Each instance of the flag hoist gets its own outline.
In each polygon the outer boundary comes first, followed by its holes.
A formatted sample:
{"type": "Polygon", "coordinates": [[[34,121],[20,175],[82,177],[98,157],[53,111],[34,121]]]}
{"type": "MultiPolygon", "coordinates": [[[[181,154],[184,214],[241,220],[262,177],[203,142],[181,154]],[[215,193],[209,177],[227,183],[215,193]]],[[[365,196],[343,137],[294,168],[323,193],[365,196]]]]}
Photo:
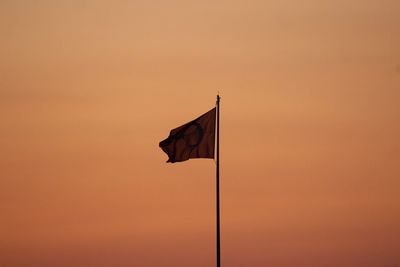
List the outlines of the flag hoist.
{"type": "Polygon", "coordinates": [[[205,113],[199,117],[189,122],[170,131],[169,137],[159,143],[160,148],[168,155],[168,162],[173,163],[185,161],[192,158],[210,158],[215,159],[216,163],[216,257],[217,267],[221,267],[220,246],[220,206],[219,167],[219,134],[220,100],[220,96],[217,95],[216,107],[205,113]]]}

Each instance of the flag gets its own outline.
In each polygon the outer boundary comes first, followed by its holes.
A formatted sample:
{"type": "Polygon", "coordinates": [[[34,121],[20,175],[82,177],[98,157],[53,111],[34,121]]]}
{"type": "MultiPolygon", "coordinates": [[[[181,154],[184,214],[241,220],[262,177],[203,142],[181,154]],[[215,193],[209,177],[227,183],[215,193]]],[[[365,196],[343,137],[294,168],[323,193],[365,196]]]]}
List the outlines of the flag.
{"type": "Polygon", "coordinates": [[[159,143],[160,148],[167,154],[169,158],[167,162],[173,163],[178,162],[185,161],[191,158],[214,158],[215,134],[216,108],[214,108],[192,121],[174,129],[170,133],[169,137],[159,143]]]}

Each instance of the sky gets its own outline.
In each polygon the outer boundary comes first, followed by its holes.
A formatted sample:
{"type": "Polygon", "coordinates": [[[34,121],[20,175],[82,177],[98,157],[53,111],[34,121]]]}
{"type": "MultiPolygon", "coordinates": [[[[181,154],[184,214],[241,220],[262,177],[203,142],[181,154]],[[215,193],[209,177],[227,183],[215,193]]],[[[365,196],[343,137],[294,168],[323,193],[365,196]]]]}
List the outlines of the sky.
{"type": "Polygon", "coordinates": [[[400,7],[399,0],[372,0],[194,1],[162,0],[102,1],[0,0],[0,267],[106,267],[213,266],[215,262],[215,161],[208,159],[195,159],[171,165],[157,144],[168,136],[170,130],[197,117],[214,107],[217,92],[221,94],[221,248],[222,266],[250,267],[389,267],[400,266],[400,7]]]}

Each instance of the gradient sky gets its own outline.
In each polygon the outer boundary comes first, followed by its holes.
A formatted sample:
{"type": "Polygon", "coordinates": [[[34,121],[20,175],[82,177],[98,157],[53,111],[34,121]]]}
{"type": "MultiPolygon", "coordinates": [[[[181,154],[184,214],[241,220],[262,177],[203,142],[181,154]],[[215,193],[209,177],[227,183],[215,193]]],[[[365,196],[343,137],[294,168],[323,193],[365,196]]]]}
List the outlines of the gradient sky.
{"type": "Polygon", "coordinates": [[[182,1],[101,1],[1,0],[0,8],[0,267],[106,267],[213,266],[215,259],[215,167],[213,160],[191,160],[183,163],[166,164],[167,157],[157,146],[171,130],[214,107],[217,90],[221,92],[221,187],[222,265],[232,267],[379,267],[400,266],[400,0],[384,0],[182,1]]]}

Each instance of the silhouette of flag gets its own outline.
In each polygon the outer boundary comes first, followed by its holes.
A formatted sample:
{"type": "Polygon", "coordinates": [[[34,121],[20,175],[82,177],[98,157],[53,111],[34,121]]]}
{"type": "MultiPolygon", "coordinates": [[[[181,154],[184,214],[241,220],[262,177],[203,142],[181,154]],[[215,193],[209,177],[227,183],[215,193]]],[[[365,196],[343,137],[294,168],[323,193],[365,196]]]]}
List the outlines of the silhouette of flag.
{"type": "Polygon", "coordinates": [[[160,148],[167,154],[169,158],[167,162],[173,163],[178,162],[185,161],[191,158],[214,158],[215,134],[216,108],[214,108],[192,121],[172,130],[171,131],[169,137],[159,143],[160,148]]]}

